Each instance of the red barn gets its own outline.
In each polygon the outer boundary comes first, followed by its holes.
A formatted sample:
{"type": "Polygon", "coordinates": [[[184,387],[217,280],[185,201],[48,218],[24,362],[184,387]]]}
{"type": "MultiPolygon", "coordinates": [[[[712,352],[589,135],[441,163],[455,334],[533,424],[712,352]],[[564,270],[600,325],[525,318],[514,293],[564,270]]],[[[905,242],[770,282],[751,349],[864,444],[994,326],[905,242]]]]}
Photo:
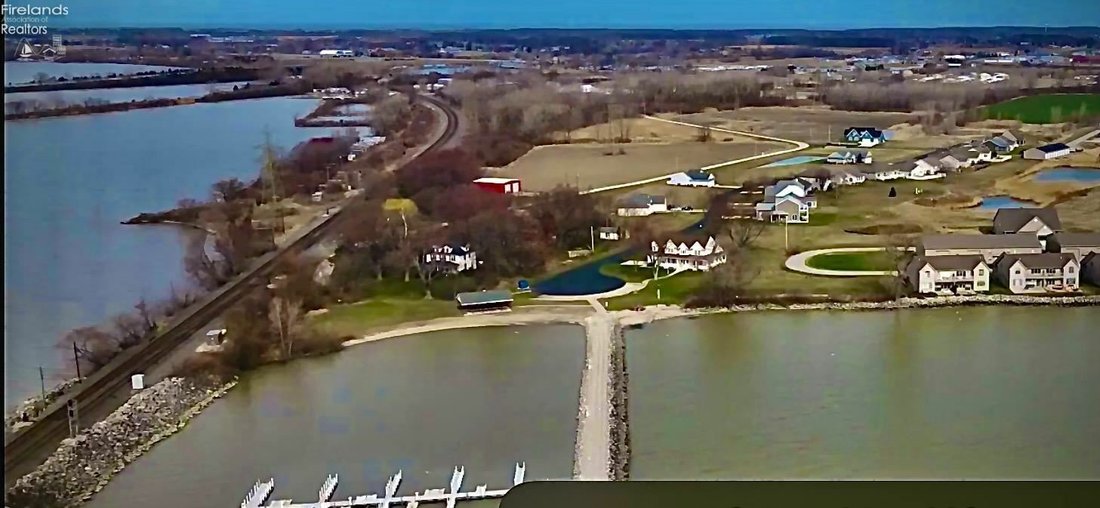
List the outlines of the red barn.
{"type": "Polygon", "coordinates": [[[520,180],[512,178],[484,177],[473,181],[474,184],[480,188],[487,191],[500,194],[512,194],[520,192],[521,189],[520,180]]]}

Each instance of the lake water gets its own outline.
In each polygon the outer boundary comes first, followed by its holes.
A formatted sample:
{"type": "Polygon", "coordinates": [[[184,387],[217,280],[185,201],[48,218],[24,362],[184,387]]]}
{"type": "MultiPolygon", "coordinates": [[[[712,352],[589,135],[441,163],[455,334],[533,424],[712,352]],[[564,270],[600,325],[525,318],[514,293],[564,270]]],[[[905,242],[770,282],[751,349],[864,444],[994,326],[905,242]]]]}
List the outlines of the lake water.
{"type": "Polygon", "coordinates": [[[1034,206],[1034,203],[1018,200],[1010,196],[1005,196],[993,196],[983,197],[978,209],[994,210],[1002,208],[1017,208],[1034,206]]]}
{"type": "MultiPolygon", "coordinates": [[[[168,508],[202,506],[236,506],[257,479],[275,478],[274,499],[315,500],[322,481],[332,472],[341,478],[334,498],[382,492],[387,478],[402,469],[401,494],[446,486],[454,466],[466,466],[465,489],[486,483],[490,489],[510,487],[515,462],[526,461],[528,480],[571,477],[578,396],[584,360],[584,330],[578,326],[556,325],[439,332],[355,346],[336,355],[261,369],[189,423],[184,431],[163,442],[118,475],[88,506],[118,508],[154,506],[168,508]]],[[[470,505],[495,506],[495,501],[470,505]]]]}
{"type": "Polygon", "coordinates": [[[11,61],[4,63],[6,85],[23,84],[33,81],[39,73],[44,73],[50,77],[64,77],[69,78],[85,76],[105,76],[111,74],[133,74],[150,71],[167,71],[174,67],[128,64],[102,63],[64,63],[44,61],[25,62],[11,61]]]}
{"type": "Polygon", "coordinates": [[[1033,180],[1040,182],[1071,182],[1094,183],[1100,182],[1100,168],[1068,167],[1054,167],[1056,168],[1044,169],[1034,176],[1033,180]]]}
{"type": "Polygon", "coordinates": [[[790,312],[746,313],[661,322],[627,332],[633,479],[853,479],[857,478],[1022,479],[1100,479],[1100,406],[1098,399],[1100,348],[1100,311],[1096,308],[1024,308],[984,307],[872,312],[790,312]]]}
{"type": "Polygon", "coordinates": [[[171,209],[180,198],[206,198],[211,184],[226,177],[254,178],[258,171],[258,148],[267,127],[275,143],[288,149],[296,143],[325,130],[294,128],[293,119],[315,108],[316,100],[277,98],[185,106],[96,115],[11,122],[5,122],[5,243],[7,256],[5,266],[5,407],[39,391],[38,366],[44,366],[48,377],[59,375],[65,352],[54,347],[60,337],[72,328],[102,323],[108,317],[127,310],[141,298],[158,299],[166,295],[171,284],[183,282],[181,234],[194,234],[180,228],[164,226],[125,226],[118,223],[144,211],[171,209]]]}
{"type": "Polygon", "coordinates": [[[5,106],[17,101],[36,101],[51,107],[58,107],[66,105],[82,104],[86,99],[95,99],[111,102],[129,102],[133,100],[139,101],[148,99],[200,97],[209,93],[213,90],[222,91],[232,90],[234,86],[244,86],[248,82],[238,82],[234,83],[222,83],[210,85],[178,85],[147,87],[71,90],[40,92],[9,93],[4,95],[5,106]]]}

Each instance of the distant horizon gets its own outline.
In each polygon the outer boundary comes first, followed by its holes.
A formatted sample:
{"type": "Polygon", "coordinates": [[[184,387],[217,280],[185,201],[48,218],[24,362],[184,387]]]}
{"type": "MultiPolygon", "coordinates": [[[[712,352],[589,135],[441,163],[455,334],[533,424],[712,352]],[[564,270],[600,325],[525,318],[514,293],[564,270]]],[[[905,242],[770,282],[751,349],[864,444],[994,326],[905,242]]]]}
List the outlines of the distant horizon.
{"type": "Polygon", "coordinates": [[[1082,30],[1091,29],[1100,34],[1100,26],[1084,25],[987,25],[895,26],[823,27],[801,26],[754,26],[736,27],[694,26],[535,26],[517,25],[513,26],[471,25],[370,25],[302,25],[292,26],[275,24],[267,25],[228,25],[210,26],[175,24],[149,25],[57,25],[57,29],[65,31],[94,30],[115,30],[174,29],[191,32],[204,30],[241,31],[329,31],[340,32],[364,30],[373,31],[454,31],[499,30],[519,31],[530,30],[587,30],[591,31],[610,30],[716,31],[761,32],[772,30],[790,31],[794,30],[834,32],[880,30],[940,30],[963,29],[989,29],[1082,30]]]}
{"type": "MultiPolygon", "coordinates": [[[[330,0],[319,6],[302,0],[239,0],[229,3],[218,0],[94,0],[68,0],[68,15],[49,19],[54,28],[190,28],[258,30],[375,30],[552,29],[783,30],[823,30],[1012,27],[1027,19],[1026,27],[1100,27],[1100,7],[1092,0],[1048,0],[1039,10],[1030,2],[1007,2],[1003,0],[926,0],[885,4],[876,0],[786,0],[783,4],[745,0],[691,0],[643,5],[627,0],[557,0],[553,4],[517,2],[511,0],[409,0],[364,3],[360,0],[330,0]]],[[[34,4],[49,4],[51,0],[26,0],[34,4]]]]}

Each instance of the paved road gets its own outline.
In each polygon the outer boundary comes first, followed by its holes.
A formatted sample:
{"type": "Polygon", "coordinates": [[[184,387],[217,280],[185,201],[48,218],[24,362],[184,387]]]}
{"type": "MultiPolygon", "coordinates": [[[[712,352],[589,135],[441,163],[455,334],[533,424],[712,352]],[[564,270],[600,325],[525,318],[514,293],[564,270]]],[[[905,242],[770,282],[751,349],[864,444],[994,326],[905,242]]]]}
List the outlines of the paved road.
{"type": "MultiPolygon", "coordinates": [[[[716,127],[711,126],[711,131],[728,133],[765,140],[795,145],[794,147],[723,162],[698,168],[703,171],[709,171],[731,165],[804,150],[810,146],[809,144],[799,141],[716,127]]],[[[667,175],[640,180],[582,191],[582,194],[596,193],[667,181],[672,176],[677,173],[672,173],[667,175]]],[[[648,115],[644,115],[645,118],[657,121],[696,128],[705,127],[701,125],[666,119],[648,115]]]]}
{"type": "Polygon", "coordinates": [[[806,251],[790,256],[785,263],[786,269],[811,275],[843,277],[872,276],[892,276],[897,275],[897,271],[852,271],[821,269],[808,266],[805,262],[810,258],[822,254],[856,252],[876,252],[885,251],[885,247],[851,247],[847,248],[834,248],[806,251]]]}
{"type": "Polygon", "coordinates": [[[581,480],[609,480],[610,476],[611,412],[610,395],[611,377],[611,337],[616,321],[596,299],[589,299],[590,304],[597,310],[596,314],[585,319],[586,339],[586,359],[581,386],[574,477],[581,480]]]}

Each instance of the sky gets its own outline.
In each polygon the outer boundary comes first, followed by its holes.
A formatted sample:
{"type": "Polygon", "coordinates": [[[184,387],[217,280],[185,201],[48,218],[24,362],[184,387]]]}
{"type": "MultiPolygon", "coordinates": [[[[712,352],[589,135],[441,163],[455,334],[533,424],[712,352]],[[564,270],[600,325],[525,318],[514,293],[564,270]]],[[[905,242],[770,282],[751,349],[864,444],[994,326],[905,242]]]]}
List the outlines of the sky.
{"type": "Polygon", "coordinates": [[[884,27],[981,26],[1100,26],[1100,0],[670,0],[243,0],[13,0],[20,5],[65,5],[70,9],[67,18],[51,18],[50,24],[60,27],[166,26],[177,27],[238,28],[507,28],[530,27],[595,28],[806,28],[829,29],[884,27]]]}

